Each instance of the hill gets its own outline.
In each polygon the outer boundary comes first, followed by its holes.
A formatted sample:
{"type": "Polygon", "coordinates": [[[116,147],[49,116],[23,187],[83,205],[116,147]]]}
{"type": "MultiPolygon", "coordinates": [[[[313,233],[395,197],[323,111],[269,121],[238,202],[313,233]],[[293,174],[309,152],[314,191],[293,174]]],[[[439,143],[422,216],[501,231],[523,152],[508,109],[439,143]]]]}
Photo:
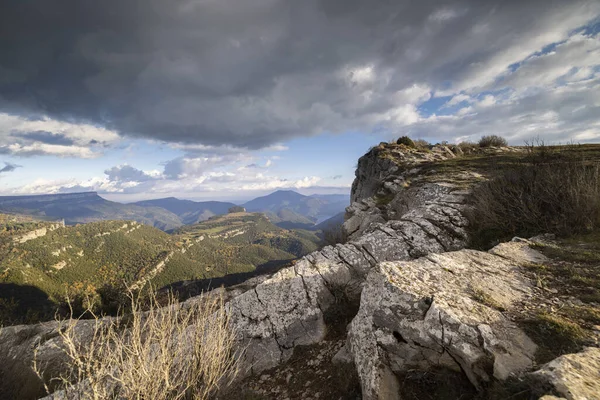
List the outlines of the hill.
{"type": "Polygon", "coordinates": [[[154,280],[161,286],[180,280],[196,280],[224,276],[228,274],[254,271],[258,267],[272,261],[292,260],[317,249],[321,239],[312,232],[301,230],[287,230],[272,224],[267,217],[259,213],[240,212],[214,217],[201,223],[180,228],[174,234],[181,242],[186,256],[176,254],[177,261],[167,266],[154,280]]]}
{"type": "Polygon", "coordinates": [[[342,211],[349,203],[348,197],[343,195],[318,195],[306,196],[290,190],[279,190],[268,195],[256,198],[242,205],[249,211],[262,212],[266,213],[273,222],[277,224],[285,223],[289,226],[295,224],[294,226],[302,225],[306,227],[322,221],[342,211]]]}
{"type": "Polygon", "coordinates": [[[229,208],[236,205],[229,202],[209,201],[199,202],[188,200],[183,200],[172,197],[167,198],[147,200],[134,203],[132,204],[145,207],[160,207],[165,209],[178,216],[182,223],[186,225],[193,224],[206,220],[213,216],[227,213],[229,208]]]}
{"type": "MultiPolygon", "coordinates": [[[[173,197],[141,201],[136,203],[124,204],[104,199],[95,192],[23,196],[0,196],[0,213],[28,215],[37,219],[50,220],[64,220],[67,225],[108,220],[132,220],[158,228],[165,231],[170,231],[183,225],[189,225],[204,221],[217,215],[226,214],[235,204],[230,202],[181,200],[173,197]]],[[[249,212],[261,212],[268,216],[271,222],[286,229],[293,229],[297,228],[312,229],[314,224],[321,222],[342,211],[348,204],[348,197],[344,195],[317,195],[307,196],[291,191],[277,191],[269,195],[256,198],[243,205],[249,212]]]]}
{"type": "Polygon", "coordinates": [[[83,193],[43,195],[21,196],[0,196],[0,212],[33,216],[39,219],[56,220],[64,219],[65,223],[69,225],[80,223],[108,220],[132,220],[164,230],[174,229],[182,224],[177,215],[161,207],[144,207],[133,204],[124,204],[110,201],[101,197],[95,192],[86,192],[83,193]]]}
{"type": "Polygon", "coordinates": [[[71,297],[82,301],[88,297],[101,311],[114,311],[126,288],[138,289],[149,281],[157,288],[181,281],[222,277],[228,274],[253,271],[264,264],[272,262],[286,262],[315,250],[320,239],[311,232],[286,230],[272,224],[262,214],[236,213],[212,219],[169,234],[152,227],[132,221],[103,221],[71,226],[45,221],[16,220],[7,216],[0,228],[0,319],[13,322],[18,315],[18,322],[33,321],[50,317],[67,292],[71,297]]]}
{"type": "Polygon", "coordinates": [[[337,229],[341,227],[343,225],[345,212],[341,212],[337,214],[328,219],[327,219],[320,223],[314,226],[313,230],[319,230],[324,231],[332,229],[337,229]]]}

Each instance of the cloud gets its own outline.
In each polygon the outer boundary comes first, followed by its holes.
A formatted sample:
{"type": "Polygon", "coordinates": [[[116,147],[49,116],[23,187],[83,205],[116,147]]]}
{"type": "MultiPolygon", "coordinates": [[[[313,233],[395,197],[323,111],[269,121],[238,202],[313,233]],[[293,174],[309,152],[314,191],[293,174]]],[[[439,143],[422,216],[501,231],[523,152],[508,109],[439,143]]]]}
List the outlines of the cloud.
{"type": "Polygon", "coordinates": [[[524,90],[532,87],[543,88],[552,87],[560,77],[565,81],[577,81],[589,78],[594,75],[594,67],[600,65],[600,35],[590,36],[577,33],[564,42],[559,44],[550,52],[529,57],[522,62],[514,73],[509,74],[494,87],[509,87],[518,90],[524,90]]]}
{"type": "Polygon", "coordinates": [[[443,116],[433,116],[422,120],[406,128],[406,132],[415,137],[427,137],[432,139],[457,141],[478,139],[483,135],[494,134],[504,136],[513,144],[520,145],[525,141],[539,136],[549,143],[565,143],[571,140],[586,142],[600,140],[600,76],[595,78],[559,86],[547,91],[537,91],[524,95],[511,91],[493,98],[485,97],[464,111],[460,110],[455,114],[443,116]]]}
{"type": "MultiPolygon", "coordinates": [[[[114,144],[120,139],[117,133],[107,129],[84,123],[65,122],[47,117],[33,118],[27,118],[0,112],[0,153],[21,156],[51,155],[61,157],[92,158],[100,156],[104,147],[114,144]]],[[[0,95],[0,109],[2,104],[0,95]]]]}
{"type": "Polygon", "coordinates": [[[74,139],[68,137],[64,134],[59,133],[55,133],[44,131],[34,131],[36,132],[13,133],[13,137],[25,139],[31,141],[35,141],[47,144],[53,145],[70,146],[76,143],[75,142],[74,139]]]}
{"type": "Polygon", "coordinates": [[[200,176],[207,172],[216,168],[234,164],[248,159],[250,157],[239,153],[237,154],[231,154],[204,156],[199,157],[195,156],[183,156],[169,161],[164,164],[164,175],[167,179],[178,180],[187,178],[200,176]]]}
{"type": "Polygon", "coordinates": [[[25,157],[45,155],[51,155],[61,157],[90,158],[98,157],[100,154],[95,152],[88,147],[76,146],[67,146],[47,144],[38,142],[35,142],[31,144],[21,144],[17,143],[6,145],[0,145],[0,154],[11,154],[25,157]]]}
{"type": "MultiPolygon", "coordinates": [[[[70,151],[40,146],[57,137],[34,138],[21,135],[20,154],[43,152],[63,156],[94,157],[98,152],[89,143],[113,140],[116,134],[179,144],[186,153],[207,151],[196,146],[263,148],[276,145],[292,138],[328,132],[364,131],[391,132],[423,122],[418,106],[432,96],[472,94],[510,72],[511,66],[522,62],[552,43],[566,41],[574,30],[594,19],[600,11],[600,3],[586,0],[558,1],[386,1],[373,3],[365,0],[264,0],[180,1],[148,0],[143,3],[114,0],[95,2],[49,0],[28,8],[17,2],[7,2],[0,17],[4,41],[0,61],[0,110],[26,121],[44,118],[42,126],[20,132],[60,132],[47,128],[47,124],[66,123],[106,130],[85,139],[65,133],[79,149],[70,151]]],[[[170,165],[171,177],[195,168],[198,174],[205,166],[170,165]]],[[[593,69],[582,67],[572,74],[593,74],[593,69]]],[[[12,130],[0,130],[0,135],[12,135],[12,130]]]]}
{"type": "Polygon", "coordinates": [[[160,177],[159,173],[150,173],[146,172],[125,164],[125,165],[116,166],[106,170],[104,172],[107,176],[109,181],[114,182],[145,182],[157,179],[160,177]]]}
{"type": "Polygon", "coordinates": [[[8,162],[4,162],[5,166],[4,167],[0,169],[0,173],[9,172],[11,172],[18,168],[23,167],[20,165],[15,164],[8,162]]]}

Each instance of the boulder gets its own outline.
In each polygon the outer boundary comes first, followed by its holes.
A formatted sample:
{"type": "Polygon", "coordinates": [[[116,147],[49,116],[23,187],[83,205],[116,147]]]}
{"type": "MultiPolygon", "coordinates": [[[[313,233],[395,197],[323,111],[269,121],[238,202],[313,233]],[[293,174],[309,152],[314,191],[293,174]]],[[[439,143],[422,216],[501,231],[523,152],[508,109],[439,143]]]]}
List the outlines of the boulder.
{"type": "Polygon", "coordinates": [[[363,399],[399,399],[398,384],[395,375],[412,369],[425,370],[442,367],[463,371],[475,387],[480,388],[493,378],[503,380],[532,368],[536,345],[511,321],[503,315],[500,309],[509,309],[517,302],[531,293],[532,283],[520,273],[518,265],[541,259],[542,255],[530,249],[526,242],[511,243],[513,253],[510,259],[484,252],[468,250],[429,255],[412,261],[382,262],[372,269],[368,276],[362,292],[359,312],[350,325],[347,342],[362,382],[363,399]]]}
{"type": "MultiPolygon", "coordinates": [[[[600,398],[600,348],[593,347],[589,347],[578,353],[563,355],[544,365],[530,376],[542,386],[550,387],[554,392],[563,398],[570,400],[591,400],[600,398]]],[[[551,397],[549,395],[542,398],[551,397]]]]}

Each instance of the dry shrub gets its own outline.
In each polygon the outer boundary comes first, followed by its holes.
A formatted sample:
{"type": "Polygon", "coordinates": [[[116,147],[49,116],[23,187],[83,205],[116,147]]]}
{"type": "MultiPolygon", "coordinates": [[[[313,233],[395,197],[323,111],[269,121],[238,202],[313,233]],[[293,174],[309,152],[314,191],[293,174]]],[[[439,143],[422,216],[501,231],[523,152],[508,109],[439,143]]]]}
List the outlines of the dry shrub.
{"type": "Polygon", "coordinates": [[[499,147],[504,147],[508,146],[508,144],[507,140],[500,136],[496,135],[491,135],[487,136],[484,136],[479,140],[478,145],[481,147],[492,147],[490,146],[499,147]]]}
{"type": "Polygon", "coordinates": [[[501,172],[499,176],[479,186],[473,193],[473,208],[468,214],[471,232],[476,247],[486,248],[498,241],[507,240],[514,236],[528,237],[541,233],[554,233],[560,236],[565,236],[593,231],[600,226],[600,164],[581,161],[563,161],[548,163],[527,163],[509,168],[501,172]]]}
{"type": "Polygon", "coordinates": [[[479,146],[478,144],[473,142],[472,142],[465,141],[461,142],[457,145],[463,152],[468,153],[472,152],[479,148],[479,146]]]}
{"type": "Polygon", "coordinates": [[[413,141],[416,148],[421,149],[429,149],[433,146],[429,142],[423,139],[417,139],[413,141]]]}
{"type": "MultiPolygon", "coordinates": [[[[70,367],[68,372],[59,378],[59,388],[65,389],[65,398],[102,400],[107,399],[206,399],[218,389],[220,384],[233,377],[236,372],[237,357],[234,353],[235,336],[221,296],[203,296],[198,302],[178,304],[173,294],[169,298],[166,307],[159,307],[155,295],[151,294],[143,306],[139,296],[131,296],[131,314],[117,318],[96,318],[93,330],[93,335],[88,344],[84,345],[75,319],[61,321],[60,334],[70,367]]],[[[43,370],[34,364],[39,377],[43,376],[43,370]]]]}

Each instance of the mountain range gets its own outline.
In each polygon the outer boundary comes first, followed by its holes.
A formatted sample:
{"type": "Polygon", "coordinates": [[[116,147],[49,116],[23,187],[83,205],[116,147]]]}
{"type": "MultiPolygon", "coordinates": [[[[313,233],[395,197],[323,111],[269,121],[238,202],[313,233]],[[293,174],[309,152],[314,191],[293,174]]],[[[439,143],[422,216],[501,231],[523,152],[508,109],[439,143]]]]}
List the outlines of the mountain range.
{"type": "MultiPolygon", "coordinates": [[[[149,200],[126,204],[106,200],[94,192],[23,196],[0,196],[0,213],[27,215],[40,219],[53,220],[64,220],[67,225],[107,220],[131,220],[158,228],[164,231],[170,231],[179,227],[205,221],[217,215],[227,214],[228,209],[236,205],[230,202],[210,201],[195,201],[179,199],[173,197],[149,200]]],[[[284,228],[298,228],[313,229],[315,225],[343,211],[349,203],[349,195],[316,195],[306,196],[290,190],[280,190],[265,196],[259,197],[240,205],[248,211],[264,213],[272,223],[284,228]]]]}

